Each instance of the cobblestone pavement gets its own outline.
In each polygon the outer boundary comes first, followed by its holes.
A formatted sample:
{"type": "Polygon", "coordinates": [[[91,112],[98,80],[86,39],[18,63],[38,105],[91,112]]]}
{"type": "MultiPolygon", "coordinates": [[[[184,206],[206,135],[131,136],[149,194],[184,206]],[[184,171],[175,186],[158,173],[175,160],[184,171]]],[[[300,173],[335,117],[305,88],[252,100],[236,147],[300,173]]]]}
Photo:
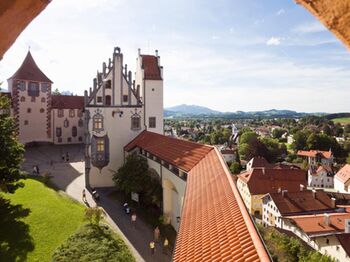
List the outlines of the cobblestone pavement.
{"type": "MultiPolygon", "coordinates": [[[[38,165],[41,176],[46,172],[49,172],[52,182],[60,189],[64,191],[73,198],[82,203],[82,191],[85,187],[84,168],[84,162],[83,155],[84,149],[82,145],[69,145],[57,146],[44,146],[30,147],[26,148],[25,157],[25,161],[22,166],[23,170],[32,174],[33,166],[38,165]],[[62,155],[68,152],[69,156],[69,163],[62,159],[62,155]]],[[[97,189],[101,197],[98,205],[104,208],[107,215],[106,219],[112,227],[123,239],[129,247],[137,261],[171,261],[171,254],[166,255],[162,253],[162,249],[160,243],[156,243],[156,252],[152,256],[149,249],[149,243],[153,238],[153,229],[147,224],[138,218],[135,227],[132,226],[130,217],[124,213],[121,203],[108,197],[112,189],[111,188],[97,189]]],[[[95,206],[96,204],[89,192],[86,191],[87,202],[86,205],[95,206]]]]}

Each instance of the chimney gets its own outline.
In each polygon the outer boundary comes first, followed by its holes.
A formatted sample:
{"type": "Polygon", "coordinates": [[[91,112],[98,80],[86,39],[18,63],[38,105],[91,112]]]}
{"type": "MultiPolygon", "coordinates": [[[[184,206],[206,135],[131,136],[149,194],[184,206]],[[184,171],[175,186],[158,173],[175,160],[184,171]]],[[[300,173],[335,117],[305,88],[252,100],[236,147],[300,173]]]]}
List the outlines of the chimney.
{"type": "Polygon", "coordinates": [[[316,199],[316,190],[314,188],[312,191],[313,198],[316,199]]]}
{"type": "Polygon", "coordinates": [[[287,190],[282,190],[282,197],[285,197],[287,192],[289,191],[287,190]]]}
{"type": "Polygon", "coordinates": [[[350,233],[350,219],[345,219],[345,233],[350,233]]]}
{"type": "Polygon", "coordinates": [[[300,191],[304,191],[304,185],[302,184],[300,184],[300,191]]]}
{"type": "Polygon", "coordinates": [[[324,222],[326,226],[329,226],[331,221],[330,222],[330,218],[329,214],[325,213],[324,216],[324,222]]]}
{"type": "Polygon", "coordinates": [[[331,204],[332,208],[336,208],[336,200],[333,196],[331,199],[331,204]]]}

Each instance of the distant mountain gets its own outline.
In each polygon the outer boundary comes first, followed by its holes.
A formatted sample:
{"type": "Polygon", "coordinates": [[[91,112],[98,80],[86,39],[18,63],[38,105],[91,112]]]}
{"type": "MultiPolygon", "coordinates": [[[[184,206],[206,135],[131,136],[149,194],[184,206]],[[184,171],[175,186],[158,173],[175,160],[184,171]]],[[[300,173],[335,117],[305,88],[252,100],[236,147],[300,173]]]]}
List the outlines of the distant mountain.
{"type": "Polygon", "coordinates": [[[209,108],[201,106],[181,104],[182,105],[179,105],[171,107],[164,109],[167,111],[184,114],[185,115],[205,115],[222,114],[221,112],[213,110],[209,108]]]}
{"type": "Polygon", "coordinates": [[[216,111],[206,107],[194,105],[188,105],[184,104],[176,106],[165,108],[164,113],[164,117],[216,117],[229,118],[227,119],[233,118],[237,119],[242,118],[293,118],[302,117],[308,115],[323,115],[326,113],[308,113],[298,112],[290,110],[281,110],[273,109],[262,111],[252,111],[246,112],[242,111],[230,112],[224,112],[216,111]]]}

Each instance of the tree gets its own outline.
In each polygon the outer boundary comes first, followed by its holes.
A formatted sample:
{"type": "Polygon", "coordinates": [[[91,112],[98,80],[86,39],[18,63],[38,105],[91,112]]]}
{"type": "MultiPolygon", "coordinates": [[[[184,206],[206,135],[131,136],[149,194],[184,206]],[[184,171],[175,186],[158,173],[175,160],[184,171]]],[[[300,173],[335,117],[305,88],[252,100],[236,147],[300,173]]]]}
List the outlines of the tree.
{"type": "Polygon", "coordinates": [[[275,128],[272,132],[272,134],[273,138],[277,138],[278,139],[282,137],[282,136],[286,131],[285,129],[277,128],[275,128]]]}
{"type": "Polygon", "coordinates": [[[57,87],[52,93],[52,95],[61,95],[60,91],[59,91],[57,87]]]}
{"type": "Polygon", "coordinates": [[[91,208],[87,208],[85,211],[85,217],[90,223],[91,224],[99,225],[100,222],[105,214],[102,208],[96,206],[96,207],[91,208]]]}
{"type": "Polygon", "coordinates": [[[17,136],[17,131],[16,124],[14,118],[9,115],[10,105],[10,100],[6,97],[0,95],[0,162],[0,191],[12,193],[19,187],[23,187],[23,183],[18,181],[26,176],[20,171],[20,165],[23,160],[24,149],[23,145],[19,143],[17,136]]]}
{"type": "Polygon", "coordinates": [[[230,170],[232,174],[239,174],[241,170],[241,166],[239,162],[233,162],[230,166],[230,170]]]}
{"type": "Polygon", "coordinates": [[[258,140],[258,136],[255,132],[249,131],[242,133],[242,135],[241,135],[239,140],[240,144],[250,144],[258,140]]]}
{"type": "Polygon", "coordinates": [[[350,152],[346,160],[347,164],[350,164],[350,152]]]}
{"type": "Polygon", "coordinates": [[[307,140],[309,132],[308,132],[304,130],[300,130],[302,131],[297,131],[293,136],[294,142],[292,143],[292,147],[295,151],[300,150],[306,150],[307,148],[307,140]]]}

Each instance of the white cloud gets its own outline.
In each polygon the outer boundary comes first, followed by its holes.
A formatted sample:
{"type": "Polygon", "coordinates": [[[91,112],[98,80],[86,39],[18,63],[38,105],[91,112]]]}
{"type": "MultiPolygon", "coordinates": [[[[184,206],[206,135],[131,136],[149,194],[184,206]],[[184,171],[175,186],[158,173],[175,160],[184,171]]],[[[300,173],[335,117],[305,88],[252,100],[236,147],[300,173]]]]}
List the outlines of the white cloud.
{"type": "Polygon", "coordinates": [[[322,32],[327,30],[320,22],[316,21],[314,22],[301,24],[294,28],[292,31],[299,33],[305,34],[310,33],[315,33],[322,32]]]}
{"type": "Polygon", "coordinates": [[[271,37],[266,43],[266,45],[276,45],[276,46],[281,44],[281,38],[277,37],[271,37]]]}
{"type": "Polygon", "coordinates": [[[210,38],[212,38],[212,40],[219,40],[221,38],[218,36],[214,35],[210,38]]]}
{"type": "Polygon", "coordinates": [[[278,10],[276,13],[277,16],[279,16],[285,13],[285,11],[282,7],[282,9],[278,10]]]}

